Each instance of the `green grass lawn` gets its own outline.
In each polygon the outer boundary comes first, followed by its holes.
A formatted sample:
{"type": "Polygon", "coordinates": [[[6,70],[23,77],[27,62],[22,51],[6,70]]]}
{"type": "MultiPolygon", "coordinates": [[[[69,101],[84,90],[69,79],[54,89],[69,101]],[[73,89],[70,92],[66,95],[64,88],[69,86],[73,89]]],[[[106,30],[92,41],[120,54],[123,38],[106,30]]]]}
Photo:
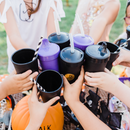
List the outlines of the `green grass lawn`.
{"type": "MultiPolygon", "coordinates": [[[[66,13],[66,18],[63,18],[61,24],[60,22],[61,31],[68,32],[69,32],[70,29],[74,19],[75,13],[76,8],[78,3],[78,0],[69,0],[69,2],[70,6],[68,7],[67,8],[66,3],[65,1],[67,0],[63,0],[64,9],[66,13]]],[[[7,73],[7,61],[8,63],[6,48],[7,48],[6,43],[6,33],[4,28],[2,24],[0,24],[0,74],[4,74],[7,73]]],[[[125,11],[126,3],[127,0],[120,0],[121,4],[121,8],[118,16],[112,28],[110,35],[110,41],[113,42],[119,35],[120,34],[123,32],[123,19],[125,11]]],[[[113,72],[117,74],[120,70],[120,67],[118,67],[114,69],[113,72]]]]}

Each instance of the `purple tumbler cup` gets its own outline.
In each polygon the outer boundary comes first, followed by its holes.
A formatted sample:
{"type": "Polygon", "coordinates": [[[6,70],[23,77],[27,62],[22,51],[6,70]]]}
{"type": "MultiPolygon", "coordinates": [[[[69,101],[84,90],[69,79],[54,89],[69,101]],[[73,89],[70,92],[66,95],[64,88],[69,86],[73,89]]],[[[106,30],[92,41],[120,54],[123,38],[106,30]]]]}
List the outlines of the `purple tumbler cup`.
{"type": "Polygon", "coordinates": [[[86,47],[88,47],[90,45],[94,45],[94,39],[93,41],[92,37],[88,36],[89,35],[82,36],[82,34],[77,34],[73,36],[74,42],[74,46],[77,48],[82,49],[80,50],[85,51],[86,47]]]}
{"type": "Polygon", "coordinates": [[[52,70],[59,71],[58,57],[60,52],[60,48],[57,44],[53,43],[49,43],[48,39],[43,39],[41,47],[39,49],[38,53],[41,66],[43,70],[52,70]]]}

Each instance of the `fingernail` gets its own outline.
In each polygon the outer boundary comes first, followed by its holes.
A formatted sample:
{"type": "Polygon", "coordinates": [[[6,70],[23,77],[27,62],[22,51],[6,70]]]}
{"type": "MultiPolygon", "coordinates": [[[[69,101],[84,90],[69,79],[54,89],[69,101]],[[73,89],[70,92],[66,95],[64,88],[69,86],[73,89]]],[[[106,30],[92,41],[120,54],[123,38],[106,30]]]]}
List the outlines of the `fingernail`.
{"type": "Polygon", "coordinates": [[[37,74],[38,76],[38,72],[34,72],[37,74]]]}
{"type": "Polygon", "coordinates": [[[111,64],[114,66],[115,66],[115,63],[111,64]]]}
{"type": "Polygon", "coordinates": [[[29,70],[29,73],[32,73],[32,70],[29,70]]]}
{"type": "Polygon", "coordinates": [[[59,95],[58,97],[57,95],[56,99],[60,99],[59,95]]]}

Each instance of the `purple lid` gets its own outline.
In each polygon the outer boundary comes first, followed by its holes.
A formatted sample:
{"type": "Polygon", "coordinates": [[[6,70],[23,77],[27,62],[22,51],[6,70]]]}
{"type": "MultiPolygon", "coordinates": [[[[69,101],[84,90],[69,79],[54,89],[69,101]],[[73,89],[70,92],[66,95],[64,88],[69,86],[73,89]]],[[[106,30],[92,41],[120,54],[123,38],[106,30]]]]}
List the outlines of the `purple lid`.
{"type": "Polygon", "coordinates": [[[86,48],[87,47],[90,45],[93,45],[94,44],[94,40],[92,39],[93,38],[87,35],[85,35],[85,37],[80,34],[76,34],[76,36],[75,34],[73,38],[74,40],[74,46],[84,51],[86,48]]]}
{"type": "Polygon", "coordinates": [[[43,39],[41,47],[39,49],[38,53],[40,60],[45,61],[53,60],[57,58],[58,57],[60,52],[60,48],[57,44],[53,43],[49,43],[48,39],[43,39]]]}

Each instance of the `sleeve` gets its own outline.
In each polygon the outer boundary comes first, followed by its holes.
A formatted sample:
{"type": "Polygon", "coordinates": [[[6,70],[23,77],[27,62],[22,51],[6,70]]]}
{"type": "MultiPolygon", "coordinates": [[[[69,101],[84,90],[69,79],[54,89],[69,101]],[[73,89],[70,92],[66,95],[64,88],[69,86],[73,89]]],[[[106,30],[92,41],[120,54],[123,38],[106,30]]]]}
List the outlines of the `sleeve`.
{"type": "Polygon", "coordinates": [[[60,22],[61,20],[62,19],[60,18],[65,17],[65,13],[63,9],[63,7],[62,0],[51,0],[51,3],[50,8],[51,6],[54,10],[59,20],[60,22]],[[55,1],[57,2],[57,6],[56,8],[55,1]]]}
{"type": "Polygon", "coordinates": [[[10,0],[0,0],[0,6],[2,2],[5,1],[4,9],[3,10],[2,15],[0,11],[0,22],[3,23],[7,23],[6,13],[11,6],[11,4],[10,0]]]}

